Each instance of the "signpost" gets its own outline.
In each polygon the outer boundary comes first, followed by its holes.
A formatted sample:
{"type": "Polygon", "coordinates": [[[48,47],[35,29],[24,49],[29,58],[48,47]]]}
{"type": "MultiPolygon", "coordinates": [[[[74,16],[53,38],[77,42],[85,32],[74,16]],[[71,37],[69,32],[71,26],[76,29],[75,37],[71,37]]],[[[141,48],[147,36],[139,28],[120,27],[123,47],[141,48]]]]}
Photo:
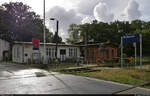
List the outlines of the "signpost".
{"type": "Polygon", "coordinates": [[[140,34],[136,34],[134,35],[126,36],[122,36],[121,39],[121,68],[123,65],[123,44],[131,43],[134,44],[135,50],[135,67],[136,65],[136,61],[137,53],[136,55],[137,50],[136,45],[137,42],[140,42],[140,66],[142,66],[142,35],[140,34]]]}
{"type": "Polygon", "coordinates": [[[39,51],[37,54],[37,52],[33,52],[32,54],[32,58],[35,62],[33,63],[39,62],[40,64],[40,54],[39,45],[39,40],[34,38],[32,39],[33,45],[33,50],[35,50],[39,51]]]}

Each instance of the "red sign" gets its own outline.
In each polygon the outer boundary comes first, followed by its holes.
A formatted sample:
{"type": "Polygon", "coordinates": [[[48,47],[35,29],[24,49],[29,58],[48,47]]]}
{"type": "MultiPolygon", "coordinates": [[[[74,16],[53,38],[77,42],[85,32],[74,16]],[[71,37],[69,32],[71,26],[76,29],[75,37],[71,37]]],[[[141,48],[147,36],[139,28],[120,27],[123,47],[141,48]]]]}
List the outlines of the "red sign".
{"type": "Polygon", "coordinates": [[[33,43],[33,50],[39,50],[39,40],[37,39],[32,38],[34,39],[32,39],[33,43]]]}

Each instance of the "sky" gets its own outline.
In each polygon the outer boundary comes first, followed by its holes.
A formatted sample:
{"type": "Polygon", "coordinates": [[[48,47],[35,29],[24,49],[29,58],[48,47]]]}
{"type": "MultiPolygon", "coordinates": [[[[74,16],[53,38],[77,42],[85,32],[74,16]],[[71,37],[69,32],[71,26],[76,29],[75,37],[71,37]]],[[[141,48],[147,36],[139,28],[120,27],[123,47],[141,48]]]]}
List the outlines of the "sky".
{"type": "MultiPolygon", "coordinates": [[[[96,18],[96,20],[104,22],[111,22],[116,20],[125,21],[131,21],[137,19],[148,21],[150,20],[150,8],[149,3],[150,5],[150,0],[45,0],[46,2],[46,26],[54,33],[56,30],[56,22],[54,21],[50,21],[49,18],[53,18],[53,17],[59,20],[59,35],[63,37],[63,39],[64,41],[67,37],[68,39],[68,29],[70,24],[78,24],[91,23],[93,19],[94,21],[96,18]]],[[[25,4],[29,5],[32,9],[32,11],[34,11],[41,16],[42,19],[43,17],[43,0],[0,0],[0,4],[2,4],[6,2],[22,2],[25,4]]]]}

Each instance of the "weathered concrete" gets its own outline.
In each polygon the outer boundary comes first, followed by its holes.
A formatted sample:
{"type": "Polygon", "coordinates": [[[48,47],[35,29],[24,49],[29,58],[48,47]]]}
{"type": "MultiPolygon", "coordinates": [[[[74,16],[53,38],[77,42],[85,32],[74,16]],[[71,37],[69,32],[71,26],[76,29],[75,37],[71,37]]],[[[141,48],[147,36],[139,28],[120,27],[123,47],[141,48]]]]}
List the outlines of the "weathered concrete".
{"type": "MultiPolygon", "coordinates": [[[[133,86],[122,84],[116,83],[108,81],[101,80],[89,78],[87,77],[76,76],[70,75],[60,74],[56,72],[46,72],[48,71],[32,68],[28,68],[27,66],[12,64],[7,64],[3,63],[5,64],[0,64],[0,94],[112,94],[112,93],[127,89],[132,87],[133,86]],[[40,72],[44,74],[46,74],[46,76],[40,77],[36,77],[36,72],[40,72]]],[[[121,93],[124,94],[128,93],[130,94],[137,93],[141,93],[141,94],[145,93],[146,94],[150,94],[150,90],[147,90],[139,88],[137,88],[121,93]]]]}

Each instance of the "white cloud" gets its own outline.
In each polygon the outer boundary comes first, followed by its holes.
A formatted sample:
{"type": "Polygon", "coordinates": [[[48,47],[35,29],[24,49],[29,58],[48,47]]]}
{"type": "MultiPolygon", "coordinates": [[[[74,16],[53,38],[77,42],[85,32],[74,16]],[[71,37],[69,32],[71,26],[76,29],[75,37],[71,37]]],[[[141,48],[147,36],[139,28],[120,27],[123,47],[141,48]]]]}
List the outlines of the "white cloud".
{"type": "MultiPolygon", "coordinates": [[[[87,15],[92,15],[93,14],[93,10],[96,5],[97,5],[100,0],[78,0],[79,1],[76,6],[77,6],[77,11],[82,14],[87,15]]],[[[73,0],[75,1],[77,0],[75,0],[73,0]]]]}
{"type": "Polygon", "coordinates": [[[60,36],[64,37],[63,38],[63,39],[67,38],[68,34],[68,31],[67,33],[70,24],[79,24],[81,21],[81,17],[77,15],[77,14],[74,10],[70,10],[68,11],[63,8],[63,7],[56,6],[52,8],[46,13],[46,17],[49,23],[50,26],[48,27],[51,27],[54,31],[56,28],[56,23],[53,22],[55,21],[49,21],[48,19],[51,18],[57,18],[55,19],[59,20],[59,32],[60,36]]]}
{"type": "Polygon", "coordinates": [[[95,19],[92,17],[88,17],[88,16],[84,18],[83,18],[81,22],[83,23],[81,24],[89,23],[93,23],[91,22],[95,19]]]}
{"type": "Polygon", "coordinates": [[[103,22],[108,22],[113,21],[114,17],[114,16],[110,11],[108,8],[109,7],[105,4],[107,3],[101,3],[101,2],[95,6],[94,11],[94,15],[97,20],[103,22]]]}
{"type": "Polygon", "coordinates": [[[126,8],[125,9],[124,13],[130,22],[131,21],[137,19],[139,19],[141,17],[141,13],[139,9],[139,5],[136,1],[132,0],[130,0],[126,8]]]}

